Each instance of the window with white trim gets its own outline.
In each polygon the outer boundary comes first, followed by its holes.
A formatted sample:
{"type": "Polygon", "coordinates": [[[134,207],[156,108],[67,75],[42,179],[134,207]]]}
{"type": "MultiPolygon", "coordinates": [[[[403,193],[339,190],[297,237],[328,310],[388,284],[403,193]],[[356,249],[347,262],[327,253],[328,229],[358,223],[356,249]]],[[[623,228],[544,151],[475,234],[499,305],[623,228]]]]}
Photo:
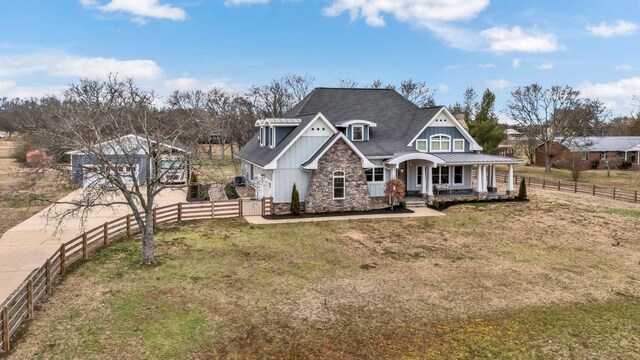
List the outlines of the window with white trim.
{"type": "Polygon", "coordinates": [[[344,199],[345,197],[345,173],[342,171],[335,171],[333,174],[333,199],[344,199]]]}
{"type": "Polygon", "coordinates": [[[436,185],[447,184],[449,184],[449,168],[447,167],[443,167],[439,166],[439,167],[432,169],[432,183],[436,185]]]}
{"type": "Polygon", "coordinates": [[[581,159],[582,161],[586,161],[588,158],[589,153],[587,152],[582,152],[581,155],[581,159]]]}
{"type": "Polygon", "coordinates": [[[459,184],[463,184],[464,180],[464,167],[462,166],[454,166],[454,175],[453,173],[454,184],[461,185],[459,184]]]}
{"type": "Polygon", "coordinates": [[[276,127],[270,127],[270,139],[269,144],[270,148],[274,148],[276,145],[276,127]]]}
{"type": "Polygon", "coordinates": [[[465,146],[465,140],[463,139],[455,139],[453,142],[453,151],[456,152],[464,152],[465,146]]]}
{"type": "Polygon", "coordinates": [[[433,152],[446,152],[450,151],[450,144],[451,140],[450,136],[446,135],[438,134],[440,135],[434,135],[430,137],[430,151],[433,152]]]}
{"type": "Polygon", "coordinates": [[[384,168],[382,167],[375,167],[377,168],[369,169],[365,169],[365,171],[366,179],[368,183],[377,182],[384,182],[384,168]]]}
{"type": "Polygon", "coordinates": [[[352,128],[352,141],[364,141],[364,126],[362,125],[353,125],[352,128]]]}
{"type": "Polygon", "coordinates": [[[427,145],[428,141],[425,139],[418,139],[420,140],[416,140],[416,150],[422,152],[427,152],[428,149],[427,145]]]}
{"type": "Polygon", "coordinates": [[[261,128],[260,126],[260,146],[263,147],[265,146],[266,142],[266,128],[262,126],[261,128]]]}

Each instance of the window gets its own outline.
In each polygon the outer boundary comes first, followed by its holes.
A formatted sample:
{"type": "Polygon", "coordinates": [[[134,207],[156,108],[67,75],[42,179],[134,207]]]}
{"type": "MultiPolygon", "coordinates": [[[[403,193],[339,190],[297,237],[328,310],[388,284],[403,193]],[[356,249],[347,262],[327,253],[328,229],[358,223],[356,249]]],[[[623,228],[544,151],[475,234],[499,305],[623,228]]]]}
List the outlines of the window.
{"type": "Polygon", "coordinates": [[[433,135],[430,139],[431,146],[430,151],[433,152],[446,152],[450,151],[450,137],[446,135],[433,135]]]}
{"type": "Polygon", "coordinates": [[[367,182],[384,182],[384,168],[380,167],[377,167],[373,169],[365,169],[365,173],[367,182]]]}
{"type": "Polygon", "coordinates": [[[423,166],[420,166],[416,167],[417,174],[416,177],[416,185],[421,187],[423,179],[422,181],[423,166]]]}
{"type": "Polygon", "coordinates": [[[271,135],[270,136],[269,145],[272,149],[273,148],[276,146],[276,129],[275,127],[271,127],[270,130],[271,135]]]}
{"type": "Polygon", "coordinates": [[[465,139],[456,139],[454,140],[454,144],[453,151],[456,152],[464,152],[465,145],[464,140],[465,139]]]}
{"type": "Polygon", "coordinates": [[[266,129],[263,127],[261,127],[260,130],[260,146],[265,146],[266,142],[266,129]]]}
{"type": "Polygon", "coordinates": [[[352,126],[352,140],[355,141],[363,141],[364,139],[364,126],[360,125],[356,125],[352,126]]]}
{"type": "Polygon", "coordinates": [[[581,159],[582,161],[586,161],[588,158],[588,152],[582,152],[581,155],[581,159]]]}
{"type": "Polygon", "coordinates": [[[445,167],[438,167],[433,169],[432,174],[432,180],[433,184],[449,184],[449,168],[445,167]]]}
{"type": "Polygon", "coordinates": [[[336,199],[344,199],[345,197],[345,173],[342,171],[335,171],[333,174],[333,198],[336,199]]]}
{"type": "Polygon", "coordinates": [[[416,149],[421,152],[427,152],[427,140],[421,139],[423,140],[416,140],[416,149]]]}
{"type": "Polygon", "coordinates": [[[461,166],[455,166],[454,169],[454,184],[463,184],[463,180],[464,168],[461,166]]]}

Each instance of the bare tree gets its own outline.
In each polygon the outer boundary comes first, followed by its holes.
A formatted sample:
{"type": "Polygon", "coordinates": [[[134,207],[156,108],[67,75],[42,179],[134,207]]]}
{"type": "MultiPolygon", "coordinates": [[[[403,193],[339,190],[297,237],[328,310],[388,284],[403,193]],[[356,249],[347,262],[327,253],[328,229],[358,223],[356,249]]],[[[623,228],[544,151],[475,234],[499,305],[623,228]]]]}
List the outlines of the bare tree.
{"type": "MultiPolygon", "coordinates": [[[[171,186],[169,182],[176,174],[184,177],[191,152],[177,143],[188,139],[191,118],[186,117],[179,122],[171,121],[165,112],[154,108],[156,98],[153,92],[140,89],[130,78],[123,81],[111,76],[108,80],[82,80],[73,84],[65,91],[63,100],[58,106],[47,109],[58,121],[56,126],[45,128],[49,142],[64,143],[67,148],[74,149],[73,157],[86,160],[73,164],[70,177],[68,165],[51,162],[34,174],[34,186],[47,177],[43,174],[53,172],[63,179],[84,182],[86,189],[80,192],[77,197],[67,200],[54,200],[50,213],[55,215],[60,224],[65,217],[72,215],[86,218],[92,208],[111,208],[124,205],[130,210],[141,232],[142,242],[142,263],[148,265],[155,263],[154,229],[152,220],[154,204],[158,194],[171,186]]],[[[61,158],[65,153],[49,154],[61,158]]]]}
{"type": "Polygon", "coordinates": [[[268,84],[260,86],[254,86],[247,96],[253,100],[253,105],[258,111],[259,115],[265,118],[279,118],[283,117],[285,113],[305,96],[309,91],[315,80],[311,77],[307,75],[302,76],[298,75],[287,75],[279,79],[274,79],[268,84]]]}
{"type": "Polygon", "coordinates": [[[411,79],[406,80],[402,81],[399,88],[399,92],[406,98],[410,101],[417,105],[421,107],[435,106],[436,105],[434,97],[435,91],[427,86],[426,82],[416,82],[411,79]]]}
{"type": "Polygon", "coordinates": [[[296,103],[302,100],[310,91],[315,81],[315,79],[307,74],[303,75],[289,74],[291,75],[286,75],[283,79],[291,94],[293,99],[296,103]]]}
{"type": "Polygon", "coordinates": [[[336,84],[337,87],[340,88],[355,88],[359,87],[359,85],[358,81],[351,79],[346,78],[344,79],[339,79],[336,84]]]}
{"type": "Polygon", "coordinates": [[[585,104],[579,97],[580,92],[568,86],[553,86],[547,89],[538,84],[534,84],[518,88],[511,93],[511,98],[507,102],[505,113],[514,120],[528,138],[535,139],[542,148],[545,158],[545,171],[549,172],[551,168],[551,158],[554,141],[558,141],[561,145],[570,146],[578,138],[584,135],[585,123],[593,121],[580,116],[579,109],[585,104]]]}

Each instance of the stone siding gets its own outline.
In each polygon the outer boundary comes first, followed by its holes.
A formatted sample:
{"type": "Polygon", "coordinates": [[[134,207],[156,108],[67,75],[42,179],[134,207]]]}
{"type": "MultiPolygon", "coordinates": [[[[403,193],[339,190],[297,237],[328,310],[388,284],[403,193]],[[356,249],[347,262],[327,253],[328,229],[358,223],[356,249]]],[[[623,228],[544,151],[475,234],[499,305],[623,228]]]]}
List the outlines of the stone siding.
{"type": "Polygon", "coordinates": [[[359,211],[371,209],[371,201],[366,179],[362,165],[362,160],[344,141],[340,139],[318,160],[318,168],[312,171],[310,182],[306,198],[306,212],[321,212],[348,211],[352,210],[359,211]],[[335,171],[345,171],[345,199],[337,200],[333,199],[333,175],[335,171]]]}
{"type": "MultiPolygon", "coordinates": [[[[281,215],[290,214],[290,203],[274,203],[273,206],[274,214],[277,215],[281,215]]],[[[301,211],[305,211],[305,203],[301,201],[300,205],[301,211]]]]}

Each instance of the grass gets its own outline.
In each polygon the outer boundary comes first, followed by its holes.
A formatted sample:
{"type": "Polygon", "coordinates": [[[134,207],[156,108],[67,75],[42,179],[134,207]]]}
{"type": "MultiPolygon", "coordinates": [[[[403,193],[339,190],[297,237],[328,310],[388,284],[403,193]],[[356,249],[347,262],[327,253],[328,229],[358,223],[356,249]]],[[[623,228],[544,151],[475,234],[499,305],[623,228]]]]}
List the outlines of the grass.
{"type": "MultiPolygon", "coordinates": [[[[594,184],[607,187],[616,187],[634,189],[640,190],[640,171],[636,170],[611,170],[608,178],[606,170],[585,170],[580,173],[578,182],[585,183],[594,184]]],[[[531,166],[519,165],[515,167],[515,174],[522,176],[529,176],[554,180],[573,181],[572,175],[570,170],[553,168],[550,173],[544,173],[544,167],[536,166],[531,166]]],[[[501,171],[507,171],[507,167],[502,167],[501,171]]]]}
{"type": "Polygon", "coordinates": [[[253,226],[239,219],[206,221],[166,226],[157,234],[157,266],[141,267],[138,240],[117,243],[68,273],[47,304],[47,312],[39,312],[12,355],[16,358],[326,358],[338,359],[365,358],[635,358],[640,340],[639,244],[636,227],[626,213],[580,203],[568,203],[549,197],[522,203],[463,205],[448,209],[446,218],[342,221],[318,223],[253,226]],[[612,247],[612,237],[620,242],[612,247]]]}

